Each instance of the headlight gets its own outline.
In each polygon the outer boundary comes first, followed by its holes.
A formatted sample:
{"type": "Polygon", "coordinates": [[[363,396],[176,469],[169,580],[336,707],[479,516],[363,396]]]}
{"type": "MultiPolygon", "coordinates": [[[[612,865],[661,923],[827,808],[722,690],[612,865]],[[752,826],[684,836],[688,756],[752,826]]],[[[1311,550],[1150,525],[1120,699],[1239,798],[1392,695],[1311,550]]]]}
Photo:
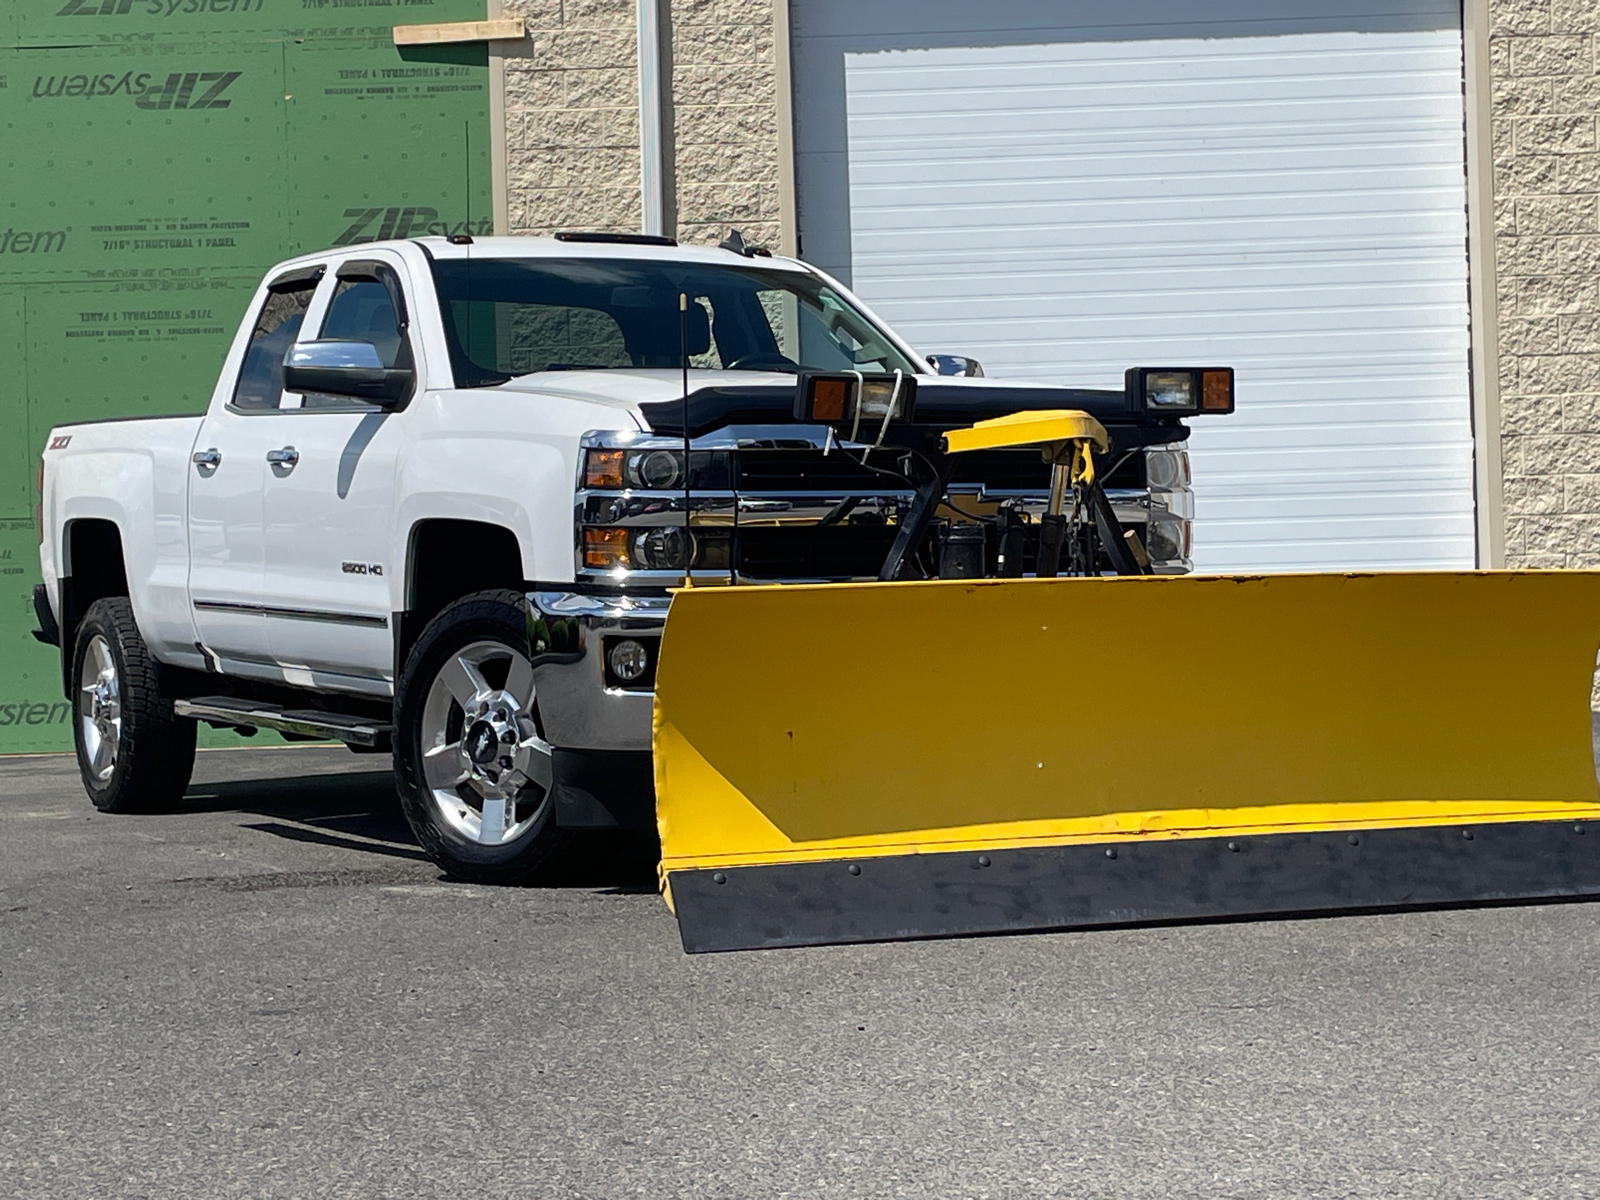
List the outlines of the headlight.
{"type": "Polygon", "coordinates": [[[681,451],[659,449],[639,451],[610,449],[588,449],[585,460],[584,486],[591,489],[610,490],[633,488],[652,490],[669,490],[681,486],[683,471],[683,456],[681,451]]]}
{"type": "Polygon", "coordinates": [[[654,450],[648,452],[628,454],[626,464],[626,471],[630,484],[650,490],[666,490],[676,488],[680,485],[683,475],[682,452],[666,450],[654,450]]]}
{"type": "MultiPolygon", "coordinates": [[[[594,490],[619,490],[678,491],[684,487],[684,453],[678,449],[628,449],[592,448],[585,451],[583,487],[594,490]]],[[[722,451],[697,451],[692,454],[693,477],[689,482],[694,490],[718,490],[730,487],[731,455],[722,451]]]]}
{"type": "Polygon", "coordinates": [[[1147,553],[1153,561],[1167,563],[1178,561],[1189,557],[1191,526],[1189,521],[1166,515],[1152,512],[1147,529],[1147,553]]]}
{"type": "Polygon", "coordinates": [[[1146,480],[1150,488],[1163,490],[1186,487],[1191,483],[1187,451],[1168,449],[1147,449],[1145,453],[1146,461],[1146,480]]]}
{"type": "Polygon", "coordinates": [[[655,527],[634,531],[632,535],[632,559],[635,566],[643,570],[684,570],[694,547],[694,536],[686,532],[681,525],[655,527]]]}

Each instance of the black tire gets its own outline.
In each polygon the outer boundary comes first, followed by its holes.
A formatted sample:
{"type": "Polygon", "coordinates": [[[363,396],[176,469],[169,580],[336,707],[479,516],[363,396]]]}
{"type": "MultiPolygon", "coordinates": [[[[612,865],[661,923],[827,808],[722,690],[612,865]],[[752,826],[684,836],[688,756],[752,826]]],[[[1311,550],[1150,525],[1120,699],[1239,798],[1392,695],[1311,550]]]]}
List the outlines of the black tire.
{"type": "MultiPolygon", "coordinates": [[[[172,700],[161,697],[160,668],[139,633],[130,601],[122,596],[97,600],[83,617],[75,637],[71,673],[74,740],[80,773],[92,804],[105,813],[123,813],[168,809],[183,797],[192,773],[196,746],[196,723],[175,716],[172,700]],[[101,731],[110,725],[96,723],[96,693],[85,685],[86,660],[93,656],[103,669],[96,643],[102,644],[113,669],[119,723],[117,737],[108,740],[101,731]],[[112,748],[109,773],[102,742],[109,740],[112,748]]],[[[103,670],[89,672],[103,679],[103,670]]]]}
{"type": "MultiPolygon", "coordinates": [[[[423,769],[424,718],[431,692],[448,660],[468,648],[492,642],[531,660],[528,605],[524,596],[510,589],[475,593],[450,604],[427,625],[408,657],[397,686],[394,743],[397,790],[402,809],[421,847],[449,876],[471,882],[509,884],[547,879],[566,866],[577,839],[556,823],[554,797],[534,790],[508,803],[507,835],[519,820],[529,821],[529,827],[504,844],[488,845],[475,841],[447,820],[423,769]]],[[[459,787],[464,817],[473,803],[482,806],[482,798],[468,781],[459,787]]],[[[466,716],[452,709],[451,721],[461,720],[460,740],[467,739],[466,716]]],[[[536,703],[525,715],[537,723],[536,703]]]]}

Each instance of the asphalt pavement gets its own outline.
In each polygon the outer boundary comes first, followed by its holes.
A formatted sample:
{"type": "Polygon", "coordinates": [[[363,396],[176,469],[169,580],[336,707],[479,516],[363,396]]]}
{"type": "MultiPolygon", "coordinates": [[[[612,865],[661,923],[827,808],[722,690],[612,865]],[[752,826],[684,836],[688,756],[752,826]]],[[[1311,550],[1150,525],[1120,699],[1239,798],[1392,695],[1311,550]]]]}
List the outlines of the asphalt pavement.
{"type": "Polygon", "coordinates": [[[647,875],[619,865],[555,888],[491,889],[446,882],[411,842],[382,761],[329,748],[203,752],[184,807],[161,816],[103,817],[87,804],[70,758],[0,758],[0,1195],[26,1197],[1281,1197],[1600,1196],[1600,905],[1579,903],[686,957],[647,875]]]}

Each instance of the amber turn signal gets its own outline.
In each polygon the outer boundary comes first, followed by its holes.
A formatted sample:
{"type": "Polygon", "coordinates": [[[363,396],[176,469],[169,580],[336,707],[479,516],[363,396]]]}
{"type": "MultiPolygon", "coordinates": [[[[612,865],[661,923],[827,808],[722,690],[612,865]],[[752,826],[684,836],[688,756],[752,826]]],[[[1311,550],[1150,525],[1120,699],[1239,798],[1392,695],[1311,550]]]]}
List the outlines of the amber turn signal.
{"type": "Polygon", "coordinates": [[[596,489],[619,489],[623,487],[623,474],[624,452],[620,450],[604,450],[590,449],[585,456],[584,487],[596,489]]]}
{"type": "Polygon", "coordinates": [[[584,564],[586,568],[603,570],[626,569],[631,566],[628,549],[628,531],[623,528],[587,528],[583,530],[584,548],[584,564]]]}

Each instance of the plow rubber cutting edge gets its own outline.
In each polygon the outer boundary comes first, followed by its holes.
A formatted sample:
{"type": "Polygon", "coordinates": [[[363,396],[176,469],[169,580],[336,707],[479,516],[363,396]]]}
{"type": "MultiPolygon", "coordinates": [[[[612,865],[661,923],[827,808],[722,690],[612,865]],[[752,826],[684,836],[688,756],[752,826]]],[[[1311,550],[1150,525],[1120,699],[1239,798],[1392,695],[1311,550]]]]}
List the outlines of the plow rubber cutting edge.
{"type": "Polygon", "coordinates": [[[655,769],[664,884],[689,952],[1081,927],[1129,922],[1599,894],[1600,820],[1588,706],[1600,627],[1600,572],[1457,573],[1012,580],[698,589],[675,596],[664,635],[655,708],[655,769]]]}

